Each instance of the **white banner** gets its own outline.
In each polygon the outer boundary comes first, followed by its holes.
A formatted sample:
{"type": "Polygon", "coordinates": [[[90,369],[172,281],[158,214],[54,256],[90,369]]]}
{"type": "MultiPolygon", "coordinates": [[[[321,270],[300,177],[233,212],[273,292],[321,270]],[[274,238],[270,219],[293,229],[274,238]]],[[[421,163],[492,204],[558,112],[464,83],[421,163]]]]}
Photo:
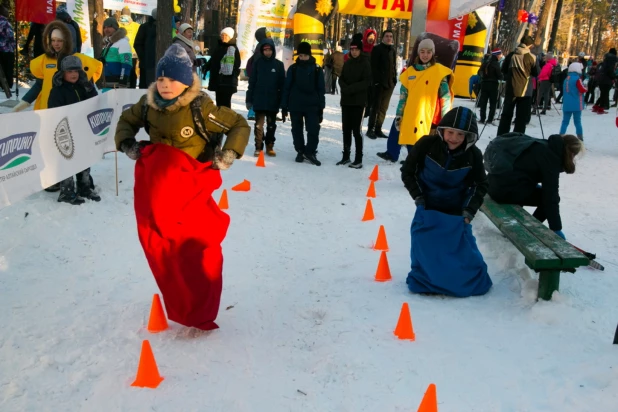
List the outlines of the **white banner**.
{"type": "Polygon", "coordinates": [[[123,7],[128,7],[132,13],[146,15],[150,16],[153,9],[157,8],[157,0],[103,0],[103,5],[104,9],[118,10],[122,10],[123,7]]]}
{"type": "Polygon", "coordinates": [[[77,104],[53,109],[16,113],[0,114],[2,125],[0,132],[0,209],[15,203],[28,196],[65,179],[91,166],[102,159],[104,152],[115,151],[114,137],[117,123],[122,112],[138,101],[146,90],[113,90],[77,104]]]}
{"type": "Polygon", "coordinates": [[[81,53],[85,54],[91,57],[94,57],[94,52],[91,39],[89,13],[88,4],[88,0],[66,0],[66,6],[67,10],[72,17],[78,24],[81,32],[76,34],[82,38],[82,44],[81,53]]]}
{"type": "Polygon", "coordinates": [[[450,0],[449,15],[449,19],[454,19],[458,17],[466,15],[477,9],[492,3],[495,3],[495,0],[490,1],[488,0],[450,0]]]}

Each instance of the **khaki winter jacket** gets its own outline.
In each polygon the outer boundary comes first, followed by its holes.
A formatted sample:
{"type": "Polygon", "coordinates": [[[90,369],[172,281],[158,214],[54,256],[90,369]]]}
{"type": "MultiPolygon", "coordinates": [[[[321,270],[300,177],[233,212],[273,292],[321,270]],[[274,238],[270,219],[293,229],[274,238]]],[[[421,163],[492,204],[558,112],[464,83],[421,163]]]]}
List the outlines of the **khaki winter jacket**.
{"type": "Polygon", "coordinates": [[[149,107],[147,118],[151,142],[166,144],[177,148],[185,152],[194,158],[198,158],[205,149],[206,143],[195,129],[195,124],[189,103],[202,94],[202,111],[204,119],[204,125],[207,133],[224,133],[227,137],[222,149],[231,149],[241,158],[248,143],[251,130],[245,119],[232,110],[226,107],[217,107],[207,94],[201,93],[201,83],[195,73],[193,85],[182,94],[174,104],[165,108],[160,108],[155,101],[156,82],[150,86],[147,93],[135,104],[129,109],[123,112],[117,126],[115,138],[116,147],[119,151],[121,142],[127,139],[135,138],[140,128],[144,127],[144,122],[142,118],[142,107],[145,100],[149,107]]]}
{"type": "Polygon", "coordinates": [[[520,44],[515,50],[511,57],[510,66],[511,79],[513,91],[515,97],[528,97],[532,96],[531,77],[535,77],[539,74],[536,56],[532,54],[529,49],[522,44],[520,44]]]}

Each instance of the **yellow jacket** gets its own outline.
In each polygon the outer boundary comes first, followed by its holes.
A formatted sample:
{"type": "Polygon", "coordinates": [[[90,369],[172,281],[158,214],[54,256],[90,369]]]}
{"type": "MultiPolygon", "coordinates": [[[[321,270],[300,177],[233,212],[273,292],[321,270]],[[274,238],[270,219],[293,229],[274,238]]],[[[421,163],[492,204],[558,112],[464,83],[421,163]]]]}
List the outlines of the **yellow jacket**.
{"type": "MultiPolygon", "coordinates": [[[[126,30],[127,34],[134,58],[137,57],[134,47],[134,43],[137,32],[141,24],[135,22],[131,20],[127,22],[124,22],[121,20],[118,25],[126,30]]],[[[122,16],[125,17],[127,16],[122,16]]]]}

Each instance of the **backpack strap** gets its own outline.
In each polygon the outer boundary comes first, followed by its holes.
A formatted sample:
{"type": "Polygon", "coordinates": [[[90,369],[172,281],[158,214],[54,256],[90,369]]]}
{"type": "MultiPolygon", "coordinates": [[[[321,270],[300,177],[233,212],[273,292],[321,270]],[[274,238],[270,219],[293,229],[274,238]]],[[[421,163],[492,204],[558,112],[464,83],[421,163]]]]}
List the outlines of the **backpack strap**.
{"type": "Polygon", "coordinates": [[[208,133],[205,126],[205,121],[202,110],[202,105],[203,93],[200,93],[195,99],[191,101],[190,106],[192,114],[193,120],[197,133],[200,137],[206,141],[206,145],[214,149],[221,146],[222,141],[222,137],[223,137],[221,133],[208,133]]]}
{"type": "Polygon", "coordinates": [[[150,126],[147,118],[148,112],[148,106],[147,99],[144,99],[144,101],[142,105],[141,116],[145,131],[149,135],[150,126]]]}

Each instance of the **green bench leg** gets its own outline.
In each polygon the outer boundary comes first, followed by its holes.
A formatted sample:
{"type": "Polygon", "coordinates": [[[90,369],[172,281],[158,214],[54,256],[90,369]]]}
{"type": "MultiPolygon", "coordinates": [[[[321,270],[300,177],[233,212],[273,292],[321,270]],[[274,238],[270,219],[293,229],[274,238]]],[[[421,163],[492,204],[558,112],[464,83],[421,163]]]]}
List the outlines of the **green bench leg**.
{"type": "Polygon", "coordinates": [[[538,298],[545,300],[551,300],[553,292],[559,290],[560,271],[540,271],[539,277],[538,298]]]}

